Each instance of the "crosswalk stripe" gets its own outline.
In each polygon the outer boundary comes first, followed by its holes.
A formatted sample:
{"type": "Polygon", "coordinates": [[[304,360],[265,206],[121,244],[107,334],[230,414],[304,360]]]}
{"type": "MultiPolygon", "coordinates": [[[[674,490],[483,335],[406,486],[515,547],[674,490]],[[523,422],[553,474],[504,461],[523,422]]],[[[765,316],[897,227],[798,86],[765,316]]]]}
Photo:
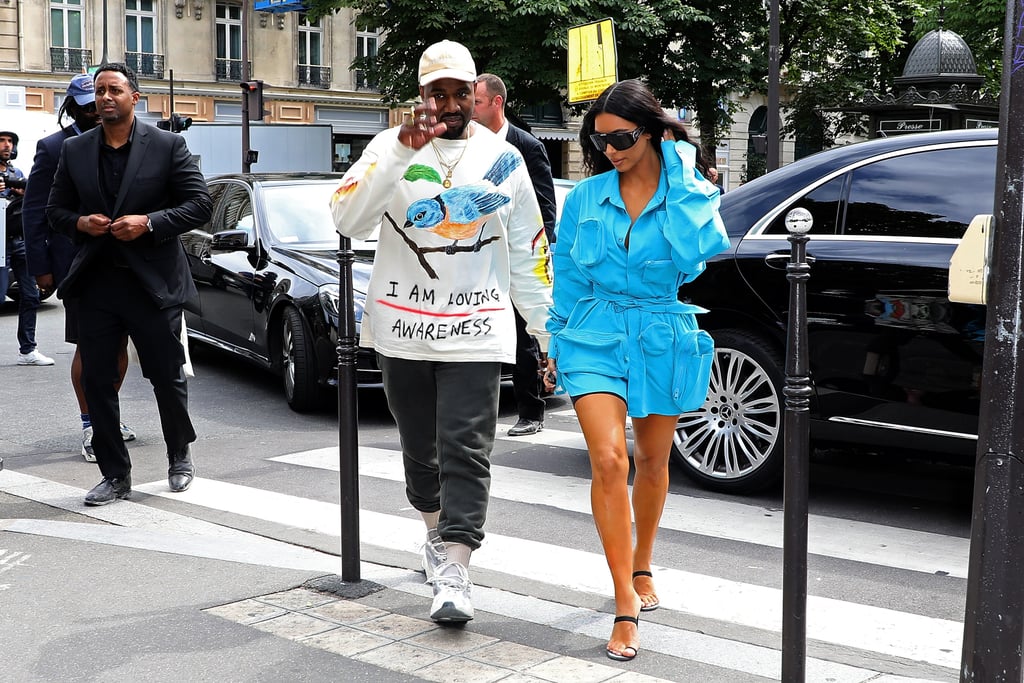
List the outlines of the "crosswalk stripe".
{"type": "MultiPolygon", "coordinates": [[[[109,507],[82,508],[81,500],[85,490],[8,470],[0,473],[0,491],[108,522],[112,525],[27,519],[0,520],[0,530],[228,561],[311,571],[337,572],[340,558],[128,500],[109,507]]],[[[718,637],[661,624],[645,623],[643,649],[739,672],[771,678],[779,671],[781,654],[777,649],[718,637]]],[[[474,586],[474,602],[479,610],[563,631],[604,639],[607,635],[609,617],[606,613],[482,586],[474,586]]],[[[892,676],[879,677],[879,672],[815,658],[807,657],[807,671],[812,680],[827,680],[836,683],[934,683],[892,676]]],[[[406,593],[428,597],[431,589],[423,583],[422,575],[405,569],[361,562],[361,577],[406,593]]]]}
{"type": "MultiPolygon", "coordinates": [[[[952,577],[966,578],[969,552],[969,539],[811,514],[809,518],[809,552],[816,555],[932,574],[947,574],[952,577]]],[[[698,498],[669,493],[660,527],[710,537],[781,548],[783,540],[783,516],[781,510],[707,498],[698,498]]],[[[507,500],[590,514],[589,480],[492,465],[491,496],[507,500]]],[[[359,447],[360,475],[395,481],[404,481],[400,452],[388,449],[359,447]]],[[[330,447],[272,457],[272,461],[334,471],[339,469],[337,448],[330,447]]]]}
{"type": "MultiPolygon", "coordinates": [[[[962,625],[957,622],[815,596],[808,597],[807,637],[811,639],[955,669],[959,666],[962,625]]],[[[679,570],[658,567],[656,573],[662,606],[708,619],[777,632],[781,624],[781,590],[679,570]]],[[[340,535],[339,505],[208,479],[197,478],[188,492],[169,494],[164,480],[136,487],[139,491],[209,508],[282,524],[335,537],[340,535]]],[[[474,553],[473,563],[476,567],[606,596],[612,596],[610,581],[603,556],[521,538],[489,534],[483,547],[474,553]]],[[[424,532],[421,521],[363,510],[360,514],[360,537],[364,543],[395,550],[417,552],[424,532]]]]}

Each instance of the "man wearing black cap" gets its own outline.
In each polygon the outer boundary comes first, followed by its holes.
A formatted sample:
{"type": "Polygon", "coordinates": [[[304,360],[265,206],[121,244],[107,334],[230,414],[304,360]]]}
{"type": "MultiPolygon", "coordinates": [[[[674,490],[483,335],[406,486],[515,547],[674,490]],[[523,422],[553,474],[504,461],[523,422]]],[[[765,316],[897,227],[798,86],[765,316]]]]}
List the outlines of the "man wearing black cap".
{"type": "MultiPolygon", "coordinates": [[[[29,271],[35,278],[42,295],[54,291],[66,275],[79,246],[67,236],[51,229],[45,215],[45,209],[57,167],[61,147],[66,139],[79,135],[95,127],[98,121],[95,103],[93,78],[91,74],[78,74],[71,79],[57,117],[61,129],[39,141],[25,192],[23,215],[26,254],[29,271]],[[65,125],[66,118],[71,120],[70,125],[65,125]]],[[[78,402],[82,427],[81,456],[88,462],[97,462],[92,444],[93,429],[82,382],[81,352],[78,348],[78,299],[66,298],[64,302],[65,314],[65,341],[76,345],[71,367],[72,385],[78,402]]],[[[127,336],[122,341],[119,359],[119,387],[127,369],[127,336]]],[[[123,440],[130,441],[136,438],[135,432],[121,422],[120,427],[123,440]]]]}
{"type": "MultiPolygon", "coordinates": [[[[22,216],[24,189],[24,173],[11,164],[17,156],[18,135],[10,131],[0,131],[0,197],[6,198],[9,203],[7,209],[6,252],[9,271],[19,284],[19,312],[17,336],[19,345],[18,366],[53,366],[54,361],[37,350],[35,337],[37,310],[40,304],[40,296],[35,279],[29,272],[22,226],[22,216]],[[8,187],[9,180],[12,186],[8,187]]],[[[1,277],[0,282],[0,293],[6,294],[8,284],[7,277],[1,277]]]]}

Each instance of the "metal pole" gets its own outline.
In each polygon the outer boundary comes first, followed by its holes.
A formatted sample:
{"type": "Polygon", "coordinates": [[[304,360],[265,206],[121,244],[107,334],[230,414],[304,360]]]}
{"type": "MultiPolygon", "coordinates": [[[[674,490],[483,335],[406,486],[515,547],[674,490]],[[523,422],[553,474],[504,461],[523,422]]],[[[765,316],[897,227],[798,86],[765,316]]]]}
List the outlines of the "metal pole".
{"type": "Polygon", "coordinates": [[[769,34],[768,95],[767,115],[766,166],[767,172],[779,168],[780,162],[779,144],[780,140],[780,40],[780,15],[779,0],[770,0],[769,21],[769,34]]]}
{"type": "Polygon", "coordinates": [[[791,258],[786,270],[790,288],[786,358],[784,444],[784,534],[782,656],[781,680],[787,683],[801,683],[805,680],[806,636],[809,435],[809,403],[812,391],[808,374],[806,283],[810,276],[810,266],[806,259],[807,233],[812,225],[812,216],[806,209],[798,208],[791,211],[785,219],[791,245],[791,258]]]}
{"type": "MultiPolygon", "coordinates": [[[[251,172],[250,149],[250,131],[249,108],[249,99],[247,91],[243,91],[242,102],[241,140],[242,172],[247,173],[251,172]]],[[[247,1],[242,3],[241,44],[241,57],[242,61],[240,73],[242,83],[250,80],[248,44],[249,10],[251,3],[247,1]]]]}
{"type": "Polygon", "coordinates": [[[107,36],[108,28],[108,0],[102,0],[102,28],[103,32],[102,47],[101,65],[108,63],[108,40],[107,36]]]}
{"type": "Polygon", "coordinates": [[[169,69],[169,107],[170,113],[174,113],[174,88],[173,69],[169,69]]]}
{"type": "Polygon", "coordinates": [[[1024,365],[1020,362],[1024,353],[1024,328],[1022,324],[1022,251],[1024,247],[1024,202],[1020,193],[1024,185],[1024,0],[1007,0],[1002,87],[1000,98],[1000,130],[995,197],[995,225],[981,387],[978,444],[961,673],[961,682],[1018,683],[1022,680],[1022,643],[1024,639],[1024,584],[1021,580],[1021,569],[1024,565],[1024,464],[1021,449],[1024,444],[1024,365]]]}
{"type": "Polygon", "coordinates": [[[346,582],[357,582],[361,580],[360,571],[359,500],[358,475],[358,421],[356,381],[357,345],[353,297],[352,267],[354,256],[349,237],[341,236],[337,256],[339,268],[338,343],[338,412],[341,548],[342,580],[346,582]]]}

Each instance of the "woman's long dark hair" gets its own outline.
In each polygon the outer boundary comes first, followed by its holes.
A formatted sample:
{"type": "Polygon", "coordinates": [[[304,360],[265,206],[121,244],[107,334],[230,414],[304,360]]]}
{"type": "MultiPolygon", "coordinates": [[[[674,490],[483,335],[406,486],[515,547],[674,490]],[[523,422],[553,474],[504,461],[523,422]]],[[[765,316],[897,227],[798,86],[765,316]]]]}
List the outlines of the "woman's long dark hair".
{"type": "MultiPolygon", "coordinates": [[[[635,78],[616,83],[605,89],[584,116],[580,131],[580,142],[583,152],[583,165],[589,175],[594,175],[613,169],[612,165],[603,152],[596,149],[589,138],[595,131],[595,120],[598,114],[607,113],[620,117],[644,128],[644,132],[651,135],[650,141],[660,158],[662,152],[660,144],[666,131],[670,131],[675,139],[692,143],[687,134],[683,123],[669,116],[655,97],[645,85],[635,78]]],[[[707,168],[700,146],[694,145],[697,149],[697,167],[705,177],[707,168]]]]}

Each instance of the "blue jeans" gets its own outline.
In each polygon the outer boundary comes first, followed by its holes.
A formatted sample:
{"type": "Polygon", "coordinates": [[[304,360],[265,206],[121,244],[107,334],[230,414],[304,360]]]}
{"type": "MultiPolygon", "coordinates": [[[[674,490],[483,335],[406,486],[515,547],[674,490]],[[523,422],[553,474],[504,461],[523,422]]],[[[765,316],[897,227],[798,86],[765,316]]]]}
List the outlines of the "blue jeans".
{"type": "Polygon", "coordinates": [[[27,354],[36,349],[35,334],[36,330],[37,310],[40,305],[40,294],[34,277],[29,273],[24,242],[23,238],[9,238],[6,246],[9,275],[0,277],[0,282],[3,286],[2,291],[6,294],[8,276],[12,277],[18,282],[20,294],[18,327],[17,334],[20,353],[27,354]]]}

